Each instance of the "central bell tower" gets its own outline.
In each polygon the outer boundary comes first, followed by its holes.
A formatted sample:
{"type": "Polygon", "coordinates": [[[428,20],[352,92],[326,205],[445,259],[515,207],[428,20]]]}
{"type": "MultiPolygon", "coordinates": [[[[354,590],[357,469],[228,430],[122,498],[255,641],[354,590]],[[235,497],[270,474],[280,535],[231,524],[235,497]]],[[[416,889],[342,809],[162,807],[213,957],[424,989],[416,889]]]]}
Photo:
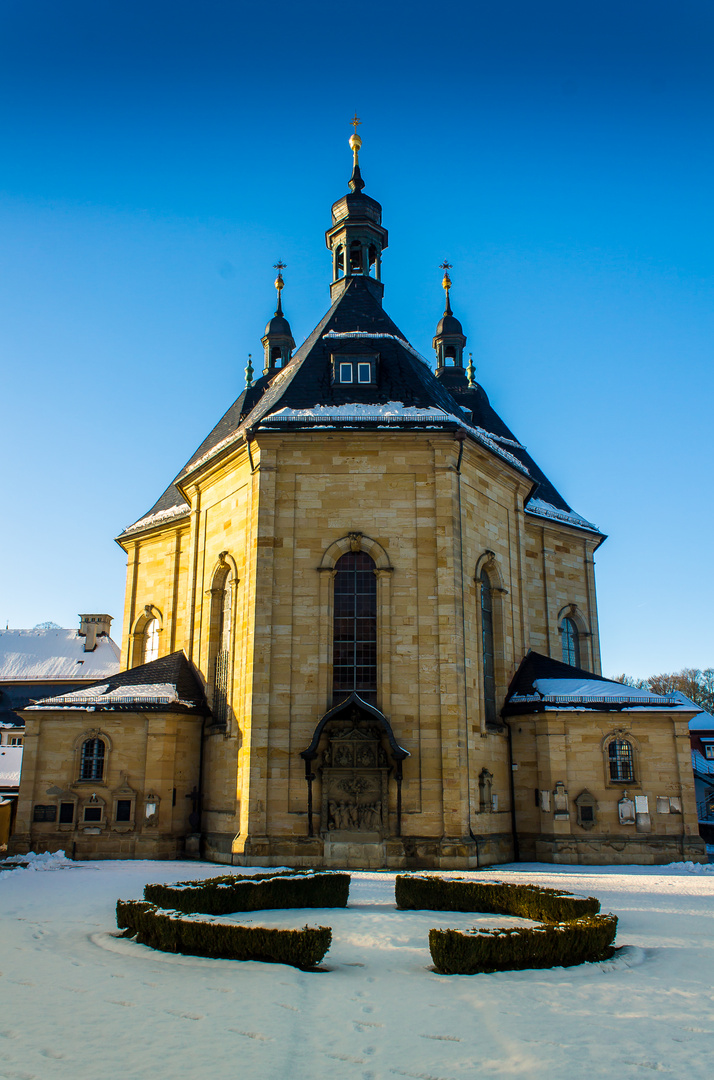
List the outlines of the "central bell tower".
{"type": "Polygon", "coordinates": [[[337,200],[332,207],[332,227],[326,231],[326,243],[332,254],[333,271],[330,289],[333,302],[339,297],[353,276],[362,276],[368,280],[371,293],[381,300],[384,291],[381,281],[381,253],[388,245],[388,232],[381,224],[382,208],[378,202],[363,193],[364,183],[360,172],[358,156],[362,141],[356,130],[360,120],[355,116],[352,122],[355,130],[349,141],[353,154],[353,170],[349,183],[350,193],[337,200]]]}

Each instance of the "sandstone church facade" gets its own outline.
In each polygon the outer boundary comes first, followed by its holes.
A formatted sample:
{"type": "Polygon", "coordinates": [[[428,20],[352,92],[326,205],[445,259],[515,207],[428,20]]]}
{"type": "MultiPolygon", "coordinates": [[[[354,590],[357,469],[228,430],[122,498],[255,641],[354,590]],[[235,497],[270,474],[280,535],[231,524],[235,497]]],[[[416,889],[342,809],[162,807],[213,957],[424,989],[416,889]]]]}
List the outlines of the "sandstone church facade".
{"type": "Polygon", "coordinates": [[[244,390],[150,511],[117,538],[128,557],[122,672],[90,691],[43,701],[25,709],[27,774],[23,779],[13,851],[71,846],[77,857],[176,857],[186,853],[236,865],[468,868],[521,858],[571,862],[661,862],[705,856],[698,833],[686,724],[697,708],[677,695],[660,698],[601,678],[593,555],[605,536],[567,504],[491,406],[464,355],[466,336],[451,308],[449,273],[445,265],[446,308],[434,334],[434,371],[384,311],[381,266],[388,240],[380,204],[363,192],[356,134],[350,192],[335,202],[326,239],[332,262],[331,308],[298,350],[282,308],[279,266],[277,311],[265,329],[263,373],[244,390]],[[64,821],[34,820],[34,806],[65,805],[64,821]]]}

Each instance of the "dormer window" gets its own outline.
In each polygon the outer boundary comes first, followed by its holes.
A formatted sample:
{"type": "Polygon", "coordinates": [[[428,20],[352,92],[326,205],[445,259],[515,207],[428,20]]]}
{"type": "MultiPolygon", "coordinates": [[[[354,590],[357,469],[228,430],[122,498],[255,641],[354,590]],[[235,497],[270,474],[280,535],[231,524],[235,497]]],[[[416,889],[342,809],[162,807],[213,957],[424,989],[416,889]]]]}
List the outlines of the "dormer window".
{"type": "Polygon", "coordinates": [[[353,355],[343,356],[333,356],[333,384],[344,385],[376,386],[377,364],[377,355],[353,355]]]}

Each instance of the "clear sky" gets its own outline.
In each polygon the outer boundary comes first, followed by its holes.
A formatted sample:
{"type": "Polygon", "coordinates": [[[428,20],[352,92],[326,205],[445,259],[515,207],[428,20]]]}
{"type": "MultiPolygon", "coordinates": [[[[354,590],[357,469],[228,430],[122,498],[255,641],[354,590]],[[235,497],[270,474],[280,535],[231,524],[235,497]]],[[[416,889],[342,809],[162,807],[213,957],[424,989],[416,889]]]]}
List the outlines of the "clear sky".
{"type": "Polygon", "coordinates": [[[495,406],[572,506],[610,536],[596,555],[604,672],[637,674],[714,664],[712,557],[714,269],[713,219],[714,9],[710,0],[550,0],[329,4],[320,0],[250,4],[236,0],[0,0],[0,349],[4,458],[0,570],[0,620],[24,628],[47,619],[73,627],[80,611],[109,611],[120,636],[126,558],[112,538],[147,510],[243,387],[247,352],[260,355],[263,328],[274,309],[273,262],[286,262],[284,306],[299,344],[329,306],[330,259],[323,240],[331,203],[347,190],[351,115],[360,114],[366,191],[382,203],[390,244],[383,263],[386,310],[425,356],[444,303],[438,263],[452,262],[452,303],[468,336],[479,378],[495,406]]]}

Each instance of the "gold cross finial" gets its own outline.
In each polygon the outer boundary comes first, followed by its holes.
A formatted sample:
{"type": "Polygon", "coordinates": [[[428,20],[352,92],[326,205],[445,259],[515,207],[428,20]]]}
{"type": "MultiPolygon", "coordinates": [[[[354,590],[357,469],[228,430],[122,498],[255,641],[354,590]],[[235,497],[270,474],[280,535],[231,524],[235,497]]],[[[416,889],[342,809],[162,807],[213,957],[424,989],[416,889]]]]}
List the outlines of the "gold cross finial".
{"type": "Polygon", "coordinates": [[[287,267],[288,266],[281,261],[283,260],[278,260],[278,262],[272,267],[278,270],[279,275],[281,271],[287,267]]]}
{"type": "Polygon", "coordinates": [[[453,267],[446,259],[440,264],[439,268],[445,272],[442,281],[442,286],[447,293],[447,301],[448,299],[448,292],[452,284],[448,271],[453,267]]]}
{"type": "Polygon", "coordinates": [[[356,135],[357,126],[362,124],[361,120],[358,117],[356,112],[353,118],[350,122],[354,129],[356,135]]]}

